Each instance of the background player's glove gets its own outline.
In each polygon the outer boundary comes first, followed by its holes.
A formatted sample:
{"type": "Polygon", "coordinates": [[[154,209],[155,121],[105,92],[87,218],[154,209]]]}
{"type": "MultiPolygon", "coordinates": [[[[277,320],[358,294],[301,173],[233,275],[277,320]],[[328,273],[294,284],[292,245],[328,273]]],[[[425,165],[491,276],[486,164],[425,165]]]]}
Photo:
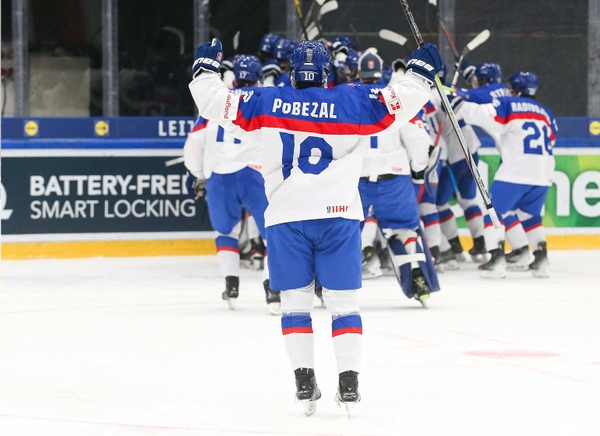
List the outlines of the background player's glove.
{"type": "Polygon", "coordinates": [[[195,60],[192,67],[192,77],[195,78],[203,71],[208,71],[219,74],[220,70],[221,62],[223,58],[223,53],[221,41],[215,38],[213,38],[212,42],[208,42],[201,45],[196,49],[195,60]]]}
{"type": "Polygon", "coordinates": [[[226,73],[225,72],[229,71],[233,72],[234,70],[234,66],[233,57],[229,59],[223,60],[220,67],[220,72],[222,76],[226,73]]]}
{"type": "Polygon", "coordinates": [[[205,186],[206,182],[205,179],[199,179],[192,174],[193,173],[188,173],[186,181],[186,186],[187,192],[189,197],[196,200],[201,197],[204,197],[206,192],[205,186]]]}
{"type": "Polygon", "coordinates": [[[275,59],[269,59],[263,64],[262,68],[263,78],[265,78],[271,76],[275,79],[278,79],[281,75],[282,74],[281,69],[278,63],[275,59]]]}
{"type": "Polygon", "coordinates": [[[392,67],[392,71],[396,72],[400,70],[401,69],[405,71],[406,69],[406,61],[403,59],[399,58],[392,61],[391,65],[392,67]]]}
{"type": "Polygon", "coordinates": [[[425,182],[424,178],[425,176],[425,169],[422,170],[417,172],[411,169],[411,177],[414,184],[419,184],[417,185],[424,184],[425,182]]]}
{"type": "Polygon", "coordinates": [[[459,72],[463,77],[466,81],[470,83],[473,78],[476,68],[475,66],[471,64],[468,60],[464,59],[461,63],[462,64],[455,63],[455,68],[458,68],[459,72]]]}
{"type": "Polygon", "coordinates": [[[430,43],[429,42],[415,51],[412,55],[412,57],[407,64],[407,71],[411,71],[416,74],[431,82],[434,82],[436,73],[443,67],[443,61],[435,45],[430,43]]]}

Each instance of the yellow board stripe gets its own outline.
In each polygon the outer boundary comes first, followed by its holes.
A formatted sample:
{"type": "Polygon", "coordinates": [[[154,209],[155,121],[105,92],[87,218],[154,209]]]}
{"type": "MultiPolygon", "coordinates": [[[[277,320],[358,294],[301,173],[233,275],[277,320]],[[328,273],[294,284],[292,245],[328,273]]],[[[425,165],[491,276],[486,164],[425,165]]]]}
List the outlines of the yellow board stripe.
{"type": "MultiPolygon", "coordinates": [[[[19,243],[2,243],[2,260],[8,260],[41,259],[46,258],[58,259],[63,258],[110,257],[160,256],[216,255],[215,241],[211,239],[182,239],[178,240],[134,240],[112,241],[79,241],[57,242],[19,243]]],[[[600,234],[590,234],[588,235],[547,235],[548,250],[585,250],[600,249],[600,234]]],[[[466,252],[472,246],[472,241],[470,237],[459,237],[466,252]]]]}

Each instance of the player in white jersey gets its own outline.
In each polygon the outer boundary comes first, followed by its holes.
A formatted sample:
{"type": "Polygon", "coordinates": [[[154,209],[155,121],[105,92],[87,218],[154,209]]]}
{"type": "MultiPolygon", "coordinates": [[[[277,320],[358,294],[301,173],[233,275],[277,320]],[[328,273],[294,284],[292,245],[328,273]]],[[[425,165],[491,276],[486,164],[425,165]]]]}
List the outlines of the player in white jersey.
{"type": "MultiPolygon", "coordinates": [[[[534,260],[529,267],[535,277],[547,277],[547,249],[542,223],[541,211],[550,185],[555,165],[553,150],[557,129],[556,122],[550,110],[534,100],[538,85],[538,80],[536,74],[521,71],[512,75],[509,80],[512,96],[498,98],[492,103],[480,105],[473,103],[461,102],[457,98],[458,112],[468,123],[480,126],[486,130],[492,132],[500,138],[498,146],[502,161],[494,179],[490,192],[495,208],[502,220],[516,213],[523,224],[530,244],[534,251],[534,260]]],[[[494,229],[488,216],[485,216],[485,244],[492,256],[490,261],[479,267],[482,277],[505,277],[506,264],[504,250],[505,228],[494,229]]]]}
{"type": "MultiPolygon", "coordinates": [[[[237,139],[216,122],[200,117],[185,144],[184,151],[185,164],[190,173],[188,181],[190,191],[200,193],[205,184],[207,193],[206,198],[212,227],[217,233],[216,243],[218,260],[221,272],[225,278],[226,288],[222,296],[234,310],[239,293],[239,275],[240,259],[239,238],[241,226],[242,207],[247,207],[254,217],[253,221],[263,237],[265,236],[264,215],[267,204],[264,188],[264,182],[260,172],[261,166],[262,147],[260,143],[237,139]]],[[[238,95],[247,95],[260,83],[261,67],[259,60],[254,56],[241,55],[237,58],[234,68],[237,88],[233,91],[238,95]]],[[[269,311],[275,315],[280,314],[280,295],[269,288],[268,267],[265,262],[263,281],[269,311]]]]}
{"type": "MultiPolygon", "coordinates": [[[[398,278],[403,291],[408,298],[415,298],[425,306],[431,292],[439,290],[435,269],[420,227],[419,211],[413,183],[413,179],[422,184],[429,159],[430,139],[419,114],[397,132],[388,132],[362,139],[366,144],[367,151],[363,163],[359,185],[359,190],[365,216],[371,209],[384,236],[392,260],[394,272],[398,278]]],[[[369,49],[358,60],[360,81],[362,86],[370,88],[374,99],[378,96],[379,92],[384,86],[380,84],[383,62],[379,56],[369,49]]],[[[363,247],[363,278],[366,270],[372,273],[376,272],[379,262],[379,257],[372,244],[365,246],[366,239],[372,220],[364,224],[362,237],[363,247]]],[[[343,84],[342,86],[354,86],[351,84],[343,84]]]]}
{"type": "Polygon", "coordinates": [[[329,90],[325,89],[331,69],[330,54],[321,42],[303,40],[294,51],[290,63],[291,87],[260,88],[241,99],[225,88],[216,73],[222,56],[221,42],[214,41],[198,47],[190,89],[201,116],[224,123],[238,137],[260,140],[263,145],[263,172],[269,205],[264,215],[270,252],[269,265],[272,289],[282,290],[282,330],[287,353],[296,378],[296,398],[304,403],[306,414],[314,413],[320,393],[314,374],[314,351],[311,315],[315,276],[323,286],[323,297],[332,316],[332,335],[339,376],[336,399],[348,409],[360,400],[358,384],[362,350],[362,323],[356,291],[361,287],[360,221],[364,220],[358,185],[364,152],[360,137],[398,129],[415,115],[426,101],[440,58],[435,46],[428,44],[416,51],[407,73],[382,91],[376,100],[370,97],[370,89],[361,87],[339,87],[329,90]]]}

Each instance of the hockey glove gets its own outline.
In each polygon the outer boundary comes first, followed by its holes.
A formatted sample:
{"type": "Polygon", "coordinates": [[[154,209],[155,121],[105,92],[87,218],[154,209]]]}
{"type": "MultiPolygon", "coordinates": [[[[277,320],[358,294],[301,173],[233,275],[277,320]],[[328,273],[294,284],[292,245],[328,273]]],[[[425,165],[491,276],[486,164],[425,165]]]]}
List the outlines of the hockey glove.
{"type": "Polygon", "coordinates": [[[189,197],[196,200],[201,197],[204,197],[206,192],[205,186],[206,182],[205,179],[199,179],[192,174],[188,172],[186,182],[186,186],[187,192],[189,197]]]}
{"type": "Polygon", "coordinates": [[[416,74],[433,83],[435,79],[436,72],[442,69],[443,61],[435,45],[430,43],[429,42],[415,51],[407,64],[407,71],[411,71],[416,74]]]}
{"type": "Polygon", "coordinates": [[[273,59],[269,59],[263,64],[262,68],[263,78],[268,78],[266,77],[272,76],[275,80],[279,78],[282,74],[281,69],[277,61],[273,59]]]}
{"type": "Polygon", "coordinates": [[[234,72],[234,66],[233,57],[229,59],[223,60],[221,64],[220,69],[221,76],[222,76],[228,71],[234,72]]]}
{"type": "Polygon", "coordinates": [[[196,49],[195,60],[192,67],[192,78],[196,78],[202,71],[207,71],[219,74],[220,72],[220,68],[223,57],[222,45],[220,40],[213,38],[212,42],[208,43],[208,42],[201,45],[196,49]]]}

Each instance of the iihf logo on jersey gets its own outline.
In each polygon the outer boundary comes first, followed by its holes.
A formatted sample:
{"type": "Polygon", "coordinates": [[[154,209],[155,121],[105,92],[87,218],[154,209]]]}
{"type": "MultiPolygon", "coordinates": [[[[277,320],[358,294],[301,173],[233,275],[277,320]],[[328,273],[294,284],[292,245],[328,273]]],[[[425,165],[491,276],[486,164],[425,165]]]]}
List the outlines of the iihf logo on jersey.
{"type": "Polygon", "coordinates": [[[345,205],[340,205],[336,206],[327,206],[327,213],[338,213],[347,212],[349,208],[349,206],[345,205]]]}

